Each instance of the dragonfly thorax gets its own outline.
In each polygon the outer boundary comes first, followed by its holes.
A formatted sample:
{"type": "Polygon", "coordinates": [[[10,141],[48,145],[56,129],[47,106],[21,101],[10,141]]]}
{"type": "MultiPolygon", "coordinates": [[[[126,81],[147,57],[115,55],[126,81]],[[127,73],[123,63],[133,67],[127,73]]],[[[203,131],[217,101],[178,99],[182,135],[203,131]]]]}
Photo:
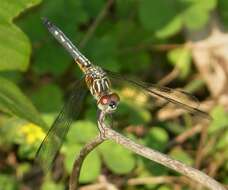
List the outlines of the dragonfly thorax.
{"type": "Polygon", "coordinates": [[[85,77],[88,88],[89,88],[91,93],[96,100],[97,100],[98,108],[104,111],[108,112],[112,112],[116,109],[119,102],[119,96],[115,93],[112,92],[111,88],[111,84],[109,79],[105,71],[101,68],[97,66],[91,66],[85,71],[86,77],[85,77]]]}
{"type": "Polygon", "coordinates": [[[90,66],[85,72],[85,77],[86,83],[91,93],[96,100],[100,99],[101,96],[105,95],[110,93],[110,81],[107,76],[105,72],[100,67],[94,66],[90,66]]]}

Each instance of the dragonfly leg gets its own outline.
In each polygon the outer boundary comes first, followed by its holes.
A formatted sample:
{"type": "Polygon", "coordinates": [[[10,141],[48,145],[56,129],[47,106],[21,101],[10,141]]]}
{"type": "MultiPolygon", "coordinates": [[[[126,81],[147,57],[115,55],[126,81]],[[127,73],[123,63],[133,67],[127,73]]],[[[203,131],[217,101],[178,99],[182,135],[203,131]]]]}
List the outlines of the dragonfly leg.
{"type": "Polygon", "coordinates": [[[98,123],[98,127],[100,134],[100,135],[102,139],[106,139],[106,129],[104,124],[105,120],[106,113],[105,113],[102,111],[98,109],[97,116],[98,123]]]}

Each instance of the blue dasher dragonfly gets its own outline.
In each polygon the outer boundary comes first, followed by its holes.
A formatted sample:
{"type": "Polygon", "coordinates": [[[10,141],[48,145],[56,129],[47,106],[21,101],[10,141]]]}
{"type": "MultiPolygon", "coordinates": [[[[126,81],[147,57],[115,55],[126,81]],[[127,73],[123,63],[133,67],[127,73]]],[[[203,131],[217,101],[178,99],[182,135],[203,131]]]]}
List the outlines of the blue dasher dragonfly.
{"type": "Polygon", "coordinates": [[[92,64],[73,44],[66,36],[63,32],[46,18],[43,18],[43,23],[58,42],[68,51],[84,74],[84,77],[75,84],[72,95],[66,103],[52,125],[43,141],[42,142],[37,152],[36,158],[44,170],[49,170],[56,156],[73,121],[77,116],[82,106],[82,103],[88,89],[97,102],[98,109],[110,114],[117,110],[120,99],[117,93],[113,92],[111,84],[111,80],[122,80],[134,86],[138,87],[143,91],[147,93],[151,96],[159,97],[169,102],[176,104],[192,113],[203,117],[210,118],[208,114],[198,109],[199,103],[195,97],[183,91],[158,86],[154,84],[147,84],[121,76],[122,75],[105,70],[98,66],[92,64]]]}

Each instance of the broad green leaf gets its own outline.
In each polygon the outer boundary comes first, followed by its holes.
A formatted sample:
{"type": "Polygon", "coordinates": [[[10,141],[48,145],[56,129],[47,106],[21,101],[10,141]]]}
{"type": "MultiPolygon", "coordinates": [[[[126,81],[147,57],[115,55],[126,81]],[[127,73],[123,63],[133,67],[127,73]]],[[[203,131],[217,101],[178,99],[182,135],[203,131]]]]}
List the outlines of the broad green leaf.
{"type": "Polygon", "coordinates": [[[86,49],[87,50],[85,53],[86,57],[88,58],[97,65],[104,67],[102,68],[108,69],[114,71],[119,71],[120,67],[120,66],[117,61],[117,44],[115,39],[112,39],[116,36],[112,36],[107,34],[108,35],[103,35],[100,39],[96,38],[91,39],[89,44],[87,44],[86,49]]]}
{"type": "Polygon", "coordinates": [[[76,158],[78,155],[82,147],[82,145],[78,144],[74,144],[72,145],[68,144],[64,144],[61,149],[61,152],[65,155],[64,164],[65,167],[67,172],[70,173],[71,173],[73,167],[73,163],[76,158]]]}
{"type": "Polygon", "coordinates": [[[33,102],[39,111],[48,113],[49,112],[55,112],[60,109],[63,105],[63,94],[61,90],[57,85],[51,84],[47,84],[34,91],[32,97],[33,102]],[[50,102],[50,98],[51,96],[51,100],[50,102]]]}
{"type": "Polygon", "coordinates": [[[167,133],[166,130],[163,129],[159,127],[152,127],[149,131],[145,138],[145,141],[147,145],[148,146],[154,149],[161,151],[163,151],[167,144],[169,138],[167,133]]]}
{"type": "Polygon", "coordinates": [[[15,83],[19,83],[23,81],[23,73],[22,73],[19,71],[4,71],[0,72],[0,77],[5,78],[6,78],[11,81],[15,83]]]}
{"type": "Polygon", "coordinates": [[[151,119],[151,115],[147,109],[139,106],[136,107],[133,101],[125,101],[123,99],[120,105],[119,103],[118,110],[115,114],[121,117],[121,116],[123,117],[122,119],[127,121],[129,124],[134,125],[141,124],[147,122],[151,119]]]}
{"type": "Polygon", "coordinates": [[[206,11],[202,10],[202,8],[198,6],[193,6],[186,11],[185,12],[183,16],[185,25],[190,29],[195,30],[193,29],[198,29],[202,27],[206,24],[209,19],[210,14],[206,11]]]}
{"type": "Polygon", "coordinates": [[[27,70],[29,62],[29,57],[31,53],[31,47],[28,39],[24,33],[15,25],[12,22],[14,17],[18,16],[20,12],[24,11],[24,10],[37,4],[40,3],[40,0],[23,0],[19,1],[15,0],[9,1],[5,0],[1,0],[0,5],[1,3],[0,10],[0,55],[1,59],[0,64],[0,71],[5,70],[18,70],[23,71],[27,70]]]}
{"type": "Polygon", "coordinates": [[[189,4],[182,14],[183,21],[186,26],[190,29],[198,29],[202,27],[206,24],[209,19],[210,15],[210,11],[214,9],[215,8],[217,4],[217,0],[199,0],[201,1],[196,0],[192,0],[188,2],[189,4]]]}
{"type": "Polygon", "coordinates": [[[227,13],[228,7],[228,1],[226,0],[219,0],[218,3],[218,10],[220,17],[223,22],[223,23],[227,28],[228,24],[228,11],[227,13]]]}
{"type": "MultiPolygon", "coordinates": [[[[70,55],[65,51],[63,47],[55,41],[53,41],[53,37],[50,33],[49,38],[49,40],[41,47],[34,50],[35,58],[33,67],[34,71],[38,74],[51,73],[57,76],[61,75],[73,61],[70,55]]],[[[75,66],[76,67],[77,67],[76,63],[75,66]]]]}
{"type": "Polygon", "coordinates": [[[152,161],[145,158],[143,158],[144,165],[146,166],[144,166],[145,170],[149,173],[145,175],[148,176],[152,176],[150,175],[158,176],[167,175],[169,170],[168,169],[168,168],[155,162],[152,162],[152,161]]]}
{"type": "Polygon", "coordinates": [[[92,139],[93,138],[97,135],[98,135],[98,132],[96,124],[92,122],[88,121],[78,121],[73,123],[70,130],[67,135],[67,141],[69,144],[80,143],[85,143],[92,139]]]}
{"type": "Polygon", "coordinates": [[[161,0],[157,1],[146,0],[142,1],[141,1],[139,5],[139,19],[142,25],[145,29],[147,29],[155,31],[160,29],[164,27],[164,25],[168,24],[177,14],[176,6],[176,2],[173,0],[161,0]],[[163,13],[165,14],[160,14],[163,13]]]}
{"type": "MultiPolygon", "coordinates": [[[[95,150],[90,153],[89,154],[84,161],[81,169],[80,178],[80,182],[86,183],[94,181],[98,176],[100,174],[101,166],[101,161],[98,154],[96,150],[95,150]]],[[[65,161],[64,159],[65,166],[69,174],[70,173],[72,172],[73,164],[73,163],[77,157],[77,156],[79,153],[82,146],[78,144],[75,144],[73,145],[64,146],[63,152],[65,153],[65,161]]]]}
{"type": "Polygon", "coordinates": [[[5,112],[12,114],[25,119],[36,124],[40,126],[46,126],[46,125],[41,118],[39,114],[33,105],[30,101],[21,91],[15,84],[10,81],[3,78],[0,78],[0,84],[1,82],[0,89],[0,109],[5,112]]]}
{"type": "Polygon", "coordinates": [[[0,58],[1,56],[0,65],[0,71],[9,70],[17,70],[24,71],[27,69],[29,62],[29,58],[31,51],[31,49],[30,44],[28,39],[20,29],[14,25],[10,23],[4,22],[0,23],[0,58]]]}
{"type": "Polygon", "coordinates": [[[44,180],[46,181],[42,184],[41,189],[42,190],[64,190],[65,189],[63,184],[59,184],[52,182],[54,181],[48,180],[44,180]]]}
{"type": "Polygon", "coordinates": [[[170,51],[167,56],[168,56],[169,61],[179,69],[180,69],[181,77],[183,78],[188,77],[186,76],[190,73],[191,61],[191,52],[189,48],[184,47],[182,48],[177,48],[170,51]]]}
{"type": "Polygon", "coordinates": [[[88,15],[92,16],[90,17],[94,17],[98,16],[98,15],[104,6],[106,1],[104,0],[97,0],[95,1],[82,1],[83,6],[85,9],[88,15]]]}
{"type": "Polygon", "coordinates": [[[192,0],[192,1],[196,6],[201,7],[202,10],[207,10],[209,11],[215,8],[216,8],[216,7],[218,0],[199,0],[201,1],[196,0],[192,0]]]}
{"type": "Polygon", "coordinates": [[[99,148],[100,149],[105,163],[110,170],[117,174],[125,174],[130,172],[135,166],[135,159],[131,152],[127,150],[120,145],[110,141],[109,142],[107,141],[100,145],[99,148]]]}
{"type": "Polygon", "coordinates": [[[190,155],[182,149],[180,148],[174,148],[174,150],[173,148],[169,154],[171,157],[185,163],[186,164],[190,166],[194,163],[194,161],[190,155]]]}
{"type": "Polygon", "coordinates": [[[160,186],[157,190],[172,190],[172,188],[168,186],[164,185],[160,186]]]}
{"type": "Polygon", "coordinates": [[[41,0],[19,0],[21,1],[13,0],[9,1],[5,0],[1,0],[0,2],[1,4],[0,13],[0,17],[1,17],[8,21],[12,21],[13,18],[17,16],[25,9],[27,9],[41,2],[41,0]]]}
{"type": "Polygon", "coordinates": [[[198,29],[205,25],[208,21],[210,16],[210,11],[214,9],[217,4],[217,0],[192,0],[186,1],[180,0],[176,1],[172,0],[165,0],[155,1],[145,0],[140,2],[139,9],[139,19],[144,28],[150,30],[155,31],[156,36],[160,38],[166,38],[177,33],[184,25],[189,29],[198,29]],[[162,11],[165,14],[161,14],[162,11]]]}
{"type": "Polygon", "coordinates": [[[228,126],[228,116],[223,107],[221,106],[217,106],[212,110],[211,114],[213,119],[211,124],[208,129],[208,133],[211,134],[212,134],[216,131],[223,128],[228,126]]]}
{"type": "Polygon", "coordinates": [[[130,15],[133,12],[131,11],[136,9],[138,4],[137,5],[137,0],[126,0],[124,1],[120,0],[116,0],[116,8],[117,16],[122,18],[123,19],[127,19],[130,15]]]}
{"type": "Polygon", "coordinates": [[[82,166],[82,168],[79,180],[80,182],[85,183],[91,182],[96,180],[100,174],[101,172],[101,160],[97,152],[97,151],[94,150],[87,156],[82,166]]]}
{"type": "Polygon", "coordinates": [[[4,187],[4,190],[15,190],[19,189],[19,185],[14,177],[10,175],[6,175],[2,174],[0,176],[0,187],[4,187]]]}
{"type": "Polygon", "coordinates": [[[119,56],[119,61],[121,65],[121,68],[124,70],[131,72],[131,73],[136,72],[142,71],[148,68],[148,67],[151,63],[151,58],[149,54],[147,52],[143,51],[142,52],[138,52],[134,54],[130,53],[127,53],[123,55],[119,56]],[[137,65],[137,67],[133,67],[132,65],[137,65]]]}
{"type": "Polygon", "coordinates": [[[182,20],[180,16],[177,16],[173,18],[169,23],[159,30],[157,31],[155,35],[157,36],[155,37],[162,38],[166,38],[170,37],[170,36],[175,34],[181,29],[182,25],[182,20]]]}

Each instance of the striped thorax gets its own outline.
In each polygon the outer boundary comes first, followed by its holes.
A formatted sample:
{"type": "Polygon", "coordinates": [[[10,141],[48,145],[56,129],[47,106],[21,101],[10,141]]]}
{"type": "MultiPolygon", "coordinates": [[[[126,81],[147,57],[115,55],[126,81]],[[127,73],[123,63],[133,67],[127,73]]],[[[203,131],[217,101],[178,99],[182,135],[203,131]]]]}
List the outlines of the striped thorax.
{"type": "Polygon", "coordinates": [[[91,65],[91,67],[88,67],[85,71],[85,77],[86,83],[90,91],[93,96],[97,101],[97,106],[98,104],[99,109],[103,110],[107,112],[111,112],[115,111],[119,102],[119,96],[115,93],[112,92],[111,87],[111,83],[106,73],[102,68],[97,66],[91,65]]]}

